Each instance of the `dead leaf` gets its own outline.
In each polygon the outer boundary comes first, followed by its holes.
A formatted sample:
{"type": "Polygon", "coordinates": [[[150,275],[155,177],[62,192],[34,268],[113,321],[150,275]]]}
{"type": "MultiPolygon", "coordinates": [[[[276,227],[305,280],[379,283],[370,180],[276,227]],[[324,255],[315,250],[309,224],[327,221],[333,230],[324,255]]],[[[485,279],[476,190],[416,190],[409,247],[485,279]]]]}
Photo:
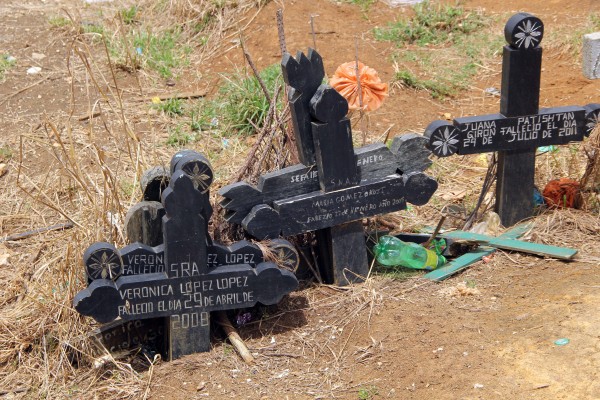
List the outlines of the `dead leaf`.
{"type": "Polygon", "coordinates": [[[442,194],[441,196],[444,201],[458,200],[462,200],[466,195],[467,191],[465,190],[452,190],[454,191],[449,191],[442,194]]]}
{"type": "Polygon", "coordinates": [[[10,265],[10,254],[8,253],[2,253],[4,254],[0,254],[0,267],[5,267],[10,265]]]}

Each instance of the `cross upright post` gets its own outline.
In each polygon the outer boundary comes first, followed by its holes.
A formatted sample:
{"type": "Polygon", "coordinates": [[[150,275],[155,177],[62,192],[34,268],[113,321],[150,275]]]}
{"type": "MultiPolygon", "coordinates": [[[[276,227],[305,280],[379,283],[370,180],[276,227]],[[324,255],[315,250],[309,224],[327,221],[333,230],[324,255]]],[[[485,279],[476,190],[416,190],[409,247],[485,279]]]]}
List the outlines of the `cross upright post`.
{"type": "MultiPolygon", "coordinates": [[[[507,117],[514,117],[538,114],[539,108],[539,96],[541,81],[542,55],[542,48],[540,44],[543,37],[544,26],[541,20],[527,13],[519,13],[510,18],[505,27],[505,37],[508,43],[503,49],[503,61],[501,95],[500,113],[507,117]]],[[[498,156],[498,165],[496,195],[496,209],[504,226],[511,226],[521,220],[531,216],[533,208],[533,193],[535,173],[535,147],[530,149],[499,151],[498,156]]]]}

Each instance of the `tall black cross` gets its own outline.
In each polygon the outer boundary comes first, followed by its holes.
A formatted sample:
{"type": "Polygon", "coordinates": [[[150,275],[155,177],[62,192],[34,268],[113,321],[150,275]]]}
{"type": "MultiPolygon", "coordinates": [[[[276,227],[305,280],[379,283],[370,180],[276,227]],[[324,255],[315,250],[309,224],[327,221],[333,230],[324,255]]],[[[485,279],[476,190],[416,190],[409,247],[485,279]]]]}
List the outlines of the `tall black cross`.
{"type": "Polygon", "coordinates": [[[429,138],[428,147],[439,157],[498,151],[499,155],[496,189],[496,209],[504,226],[510,226],[532,215],[536,148],[540,146],[559,145],[582,140],[589,135],[597,123],[600,112],[600,104],[590,104],[583,107],[573,106],[539,109],[539,99],[542,58],[541,42],[544,34],[544,25],[540,19],[528,13],[518,13],[509,19],[505,27],[505,37],[508,43],[503,50],[503,62],[500,113],[496,114],[455,119],[452,124],[445,121],[435,121],[426,128],[425,136],[429,138]]]}

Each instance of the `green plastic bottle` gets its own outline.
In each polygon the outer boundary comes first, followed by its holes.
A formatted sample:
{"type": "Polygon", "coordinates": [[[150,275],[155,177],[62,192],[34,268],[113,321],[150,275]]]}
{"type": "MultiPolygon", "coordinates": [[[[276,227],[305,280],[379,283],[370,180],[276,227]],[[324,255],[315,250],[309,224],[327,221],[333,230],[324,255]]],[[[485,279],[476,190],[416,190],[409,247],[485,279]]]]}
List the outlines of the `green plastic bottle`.
{"type": "Polygon", "coordinates": [[[394,236],[381,236],[378,243],[374,247],[374,253],[379,264],[390,266],[401,266],[409,268],[431,270],[435,269],[445,264],[446,260],[444,256],[438,254],[415,243],[404,242],[394,236]]]}

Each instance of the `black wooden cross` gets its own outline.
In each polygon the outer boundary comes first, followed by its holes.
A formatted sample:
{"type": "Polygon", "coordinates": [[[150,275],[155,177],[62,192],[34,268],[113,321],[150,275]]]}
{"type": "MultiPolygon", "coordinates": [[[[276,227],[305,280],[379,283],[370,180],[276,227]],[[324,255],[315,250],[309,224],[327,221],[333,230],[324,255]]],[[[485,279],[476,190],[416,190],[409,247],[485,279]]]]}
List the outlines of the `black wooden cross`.
{"type": "Polygon", "coordinates": [[[261,176],[257,187],[241,182],[223,188],[218,192],[225,198],[221,203],[227,211],[226,218],[230,223],[239,223],[252,235],[260,239],[294,235],[316,230],[320,254],[320,263],[326,282],[341,285],[362,280],[369,273],[362,218],[405,209],[408,202],[417,205],[425,205],[437,188],[437,182],[422,172],[430,165],[429,152],[425,147],[426,139],[420,135],[410,134],[397,137],[389,149],[383,144],[375,144],[354,150],[346,100],[331,87],[322,83],[324,72],[322,59],[315,50],[309,49],[308,56],[300,52],[296,59],[287,53],[282,61],[284,79],[289,86],[288,95],[298,151],[302,163],[261,176]]]}
{"type": "MultiPolygon", "coordinates": [[[[90,285],[75,296],[73,303],[77,311],[104,324],[115,320],[128,321],[167,317],[166,331],[168,335],[166,356],[171,359],[195,352],[210,350],[209,324],[211,311],[235,309],[254,306],[258,302],[267,305],[274,304],[297,287],[297,280],[291,271],[278,268],[276,264],[264,261],[263,254],[257,246],[245,241],[235,244],[230,247],[212,243],[207,228],[212,209],[209,202],[208,189],[212,181],[212,170],[205,157],[193,152],[181,152],[174,157],[171,167],[172,173],[168,186],[161,195],[165,211],[162,221],[163,243],[153,247],[140,243],[134,243],[120,250],[108,243],[95,243],[86,250],[83,258],[90,285]]],[[[279,250],[295,252],[290,242],[278,241],[279,250]]],[[[158,333],[162,329],[151,325],[147,329],[158,333]]],[[[283,257],[294,258],[297,263],[297,255],[285,253],[283,257]]],[[[121,332],[131,334],[129,327],[121,332]]],[[[119,332],[118,328],[111,331],[119,332]]]]}
{"type": "Polygon", "coordinates": [[[496,114],[455,119],[452,124],[445,121],[435,121],[426,128],[425,136],[429,138],[428,147],[439,157],[499,151],[499,159],[496,192],[496,207],[503,225],[510,226],[532,215],[536,148],[542,146],[559,145],[582,140],[589,135],[598,122],[600,111],[600,104],[589,104],[583,107],[573,106],[539,109],[539,99],[542,58],[541,43],[545,27],[540,19],[528,13],[518,13],[509,19],[505,28],[505,35],[508,45],[504,45],[500,113],[496,114]]]}

